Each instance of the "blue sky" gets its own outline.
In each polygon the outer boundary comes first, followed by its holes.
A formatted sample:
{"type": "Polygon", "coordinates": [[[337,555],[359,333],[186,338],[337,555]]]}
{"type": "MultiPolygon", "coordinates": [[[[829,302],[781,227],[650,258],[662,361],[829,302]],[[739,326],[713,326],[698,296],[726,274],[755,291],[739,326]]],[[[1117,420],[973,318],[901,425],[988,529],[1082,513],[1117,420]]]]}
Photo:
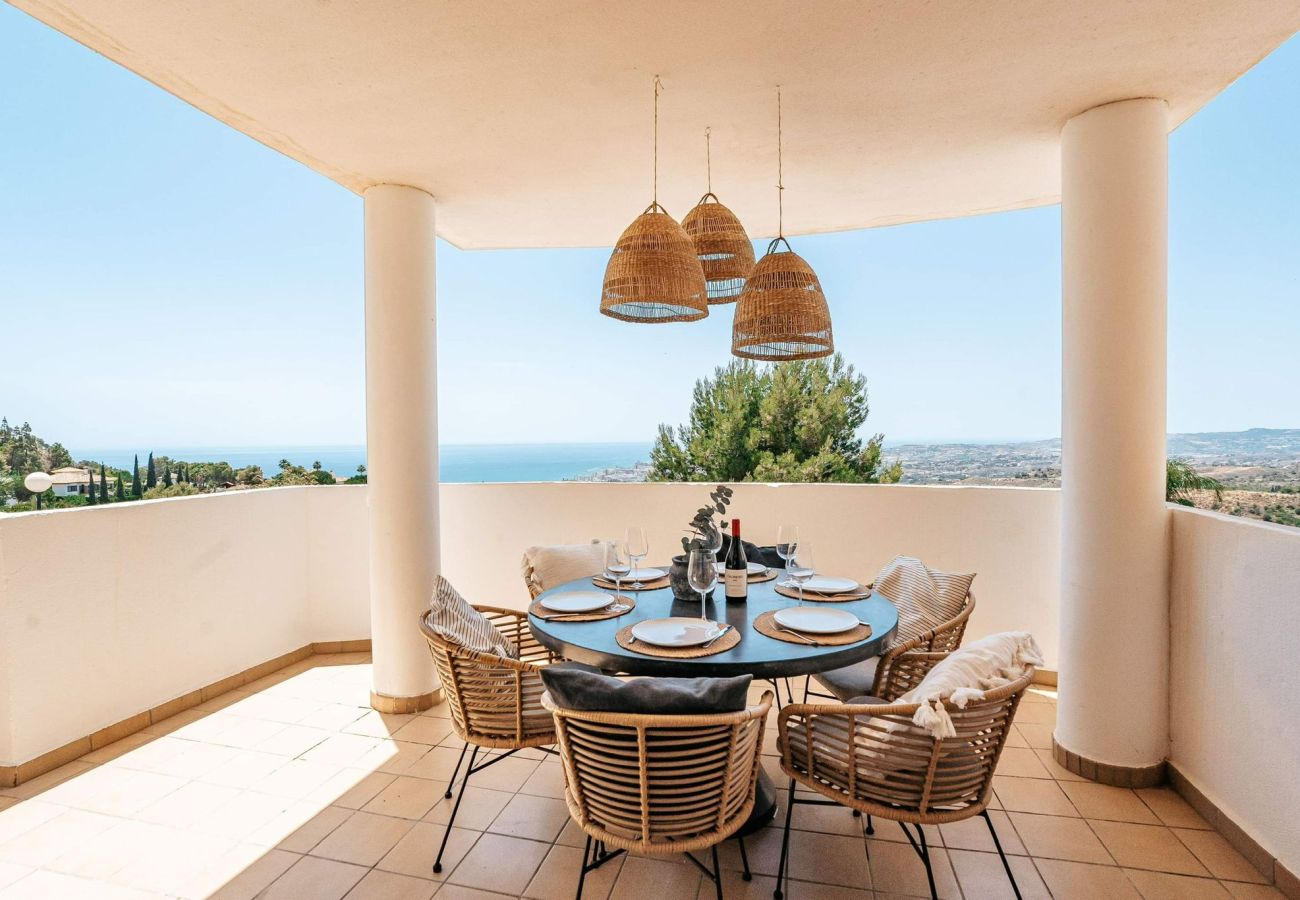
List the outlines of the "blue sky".
{"type": "MultiPolygon", "coordinates": [[[[18,12],[0,3],[0,337],[0,412],[70,446],[241,446],[359,444],[364,440],[361,200],[341,187],[256,143],[18,12]]],[[[798,239],[793,244],[817,269],[831,302],[838,348],[868,377],[872,408],[868,428],[895,440],[987,440],[1057,436],[1060,416],[1059,208],[798,239]]],[[[1300,39],[1292,39],[1171,136],[1170,337],[1169,430],[1191,431],[1300,426],[1300,184],[1295,155],[1300,133],[1300,39]]],[[[607,250],[462,252],[439,244],[440,422],[444,442],[650,441],[658,423],[684,420],[693,381],[729,359],[729,313],[690,325],[636,328],[595,312],[607,250]]]]}

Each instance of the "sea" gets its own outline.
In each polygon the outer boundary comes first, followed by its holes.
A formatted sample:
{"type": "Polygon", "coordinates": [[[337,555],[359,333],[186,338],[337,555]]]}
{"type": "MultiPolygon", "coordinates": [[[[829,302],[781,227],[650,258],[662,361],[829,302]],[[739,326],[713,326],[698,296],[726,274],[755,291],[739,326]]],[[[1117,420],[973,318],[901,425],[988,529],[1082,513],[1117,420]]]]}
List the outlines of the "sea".
{"type": "MultiPolygon", "coordinates": [[[[631,468],[638,463],[648,462],[651,444],[647,442],[627,443],[450,444],[440,445],[440,482],[451,483],[561,481],[589,477],[603,470],[631,468]]],[[[268,477],[277,472],[280,459],[309,468],[317,461],[327,470],[341,476],[351,476],[366,460],[365,446],[330,446],[266,447],[209,447],[159,446],[136,450],[129,448],[68,448],[74,459],[101,462],[117,468],[129,469],[137,452],[142,468],[149,453],[189,462],[226,462],[236,469],[257,464],[268,477]]]]}

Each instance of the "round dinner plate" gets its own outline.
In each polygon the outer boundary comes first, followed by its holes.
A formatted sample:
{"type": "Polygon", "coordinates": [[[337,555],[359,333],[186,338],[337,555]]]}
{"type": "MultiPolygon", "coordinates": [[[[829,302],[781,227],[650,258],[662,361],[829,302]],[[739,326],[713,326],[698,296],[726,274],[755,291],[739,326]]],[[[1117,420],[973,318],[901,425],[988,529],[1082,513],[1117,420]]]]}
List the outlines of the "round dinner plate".
{"type": "Polygon", "coordinates": [[[856,616],[843,610],[820,607],[792,607],[778,610],[774,614],[774,619],[782,626],[802,632],[817,634],[835,634],[845,632],[857,627],[860,623],[856,616]]]}
{"type": "MultiPolygon", "coordinates": [[[[767,573],[767,567],[760,563],[752,562],[747,562],[747,575],[760,575],[767,573]]],[[[717,562],[715,565],[719,575],[725,572],[725,562],[717,562]]]]}
{"type": "Polygon", "coordinates": [[[614,596],[602,592],[586,591],[565,591],[545,596],[538,602],[547,609],[559,612],[579,613],[593,611],[610,605],[614,600],[614,596]]]}
{"type": "Polygon", "coordinates": [[[804,590],[827,594],[842,593],[855,590],[860,587],[859,583],[851,579],[819,575],[815,575],[804,583],[804,590]]]}
{"type": "MultiPolygon", "coordinates": [[[[632,570],[627,574],[622,577],[623,582],[640,580],[641,581],[651,581],[662,577],[667,574],[664,570],[657,568],[637,568],[632,570]]],[[[606,576],[607,580],[612,580],[606,576]]]]}
{"type": "Polygon", "coordinates": [[[721,630],[717,623],[691,617],[671,617],[641,621],[632,626],[632,635],[638,640],[659,646],[670,647],[689,647],[701,645],[718,636],[721,630]]]}

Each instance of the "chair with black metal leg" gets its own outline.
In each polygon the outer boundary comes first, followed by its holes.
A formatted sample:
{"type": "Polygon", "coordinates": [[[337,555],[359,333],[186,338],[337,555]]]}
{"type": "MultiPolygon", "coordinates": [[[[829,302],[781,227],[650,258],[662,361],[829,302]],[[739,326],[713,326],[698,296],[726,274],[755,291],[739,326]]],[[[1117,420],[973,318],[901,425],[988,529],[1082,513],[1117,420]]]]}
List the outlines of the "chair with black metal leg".
{"type": "Polygon", "coordinates": [[[905,703],[806,704],[786,706],[778,718],[782,770],[791,777],[775,899],[783,898],[791,821],[797,805],[842,805],[866,814],[897,821],[924,865],[932,898],[938,898],[924,826],[945,824],[979,816],[984,818],[1017,899],[1022,896],[987,810],[995,767],[1005,744],[1018,703],[1035,675],[1032,667],[1017,680],[989,691],[960,708],[948,700],[942,701],[955,735],[939,739],[912,721],[923,704],[905,703]],[[807,800],[796,798],[796,784],[826,799],[807,800]]]}
{"type": "Polygon", "coordinates": [[[539,673],[555,656],[535,640],[528,628],[526,612],[478,605],[473,608],[485,616],[495,629],[519,651],[518,659],[468,649],[442,637],[430,625],[430,613],[420,617],[420,628],[428,642],[435,665],[446,694],[453,728],[464,744],[445,797],[450,799],[469,750],[468,763],[432,870],[436,873],[442,872],[442,858],[470,777],[523,749],[537,748],[549,753],[556,740],[554,719],[540,704],[544,690],[539,673]],[[481,752],[488,758],[478,761],[481,752]]]}
{"type": "MultiPolygon", "coordinates": [[[[565,774],[565,799],[572,818],[587,836],[576,892],[580,900],[586,874],[628,850],[658,855],[683,854],[714,882],[718,900],[724,898],[717,844],[737,834],[753,810],[764,724],[774,696],[767,691],[758,703],[739,711],[696,714],[653,714],[583,711],[556,706],[548,693],[542,701],[555,715],[559,750],[565,774]],[[712,868],[697,860],[692,851],[711,850],[712,868]]],[[[746,881],[751,877],[742,837],[738,841],[746,881]]]]}

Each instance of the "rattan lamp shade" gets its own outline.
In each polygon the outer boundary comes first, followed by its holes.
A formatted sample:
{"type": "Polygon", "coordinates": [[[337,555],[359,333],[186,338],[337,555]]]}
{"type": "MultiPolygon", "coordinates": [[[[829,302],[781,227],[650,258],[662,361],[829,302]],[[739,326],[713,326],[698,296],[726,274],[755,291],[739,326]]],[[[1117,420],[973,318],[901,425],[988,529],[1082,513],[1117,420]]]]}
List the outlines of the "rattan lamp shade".
{"type": "Polygon", "coordinates": [[[733,325],[733,356],[765,361],[801,360],[829,356],[833,351],[832,327],[827,303],[815,271],[779,237],[770,244],[766,253],[757,263],[737,303],[733,325]],[[777,251],[777,244],[785,244],[785,250],[777,251]]]}
{"type": "Polygon", "coordinates": [[[693,243],[682,227],[655,202],[620,235],[607,266],[601,297],[601,313],[623,321],[652,323],[698,320],[708,315],[707,291],[704,274],[693,243]]]}
{"type": "Polygon", "coordinates": [[[750,240],[738,217],[711,192],[706,193],[682,221],[682,227],[692,240],[706,279],[708,303],[715,304],[733,302],[741,293],[755,265],[755,257],[750,240]]]}

